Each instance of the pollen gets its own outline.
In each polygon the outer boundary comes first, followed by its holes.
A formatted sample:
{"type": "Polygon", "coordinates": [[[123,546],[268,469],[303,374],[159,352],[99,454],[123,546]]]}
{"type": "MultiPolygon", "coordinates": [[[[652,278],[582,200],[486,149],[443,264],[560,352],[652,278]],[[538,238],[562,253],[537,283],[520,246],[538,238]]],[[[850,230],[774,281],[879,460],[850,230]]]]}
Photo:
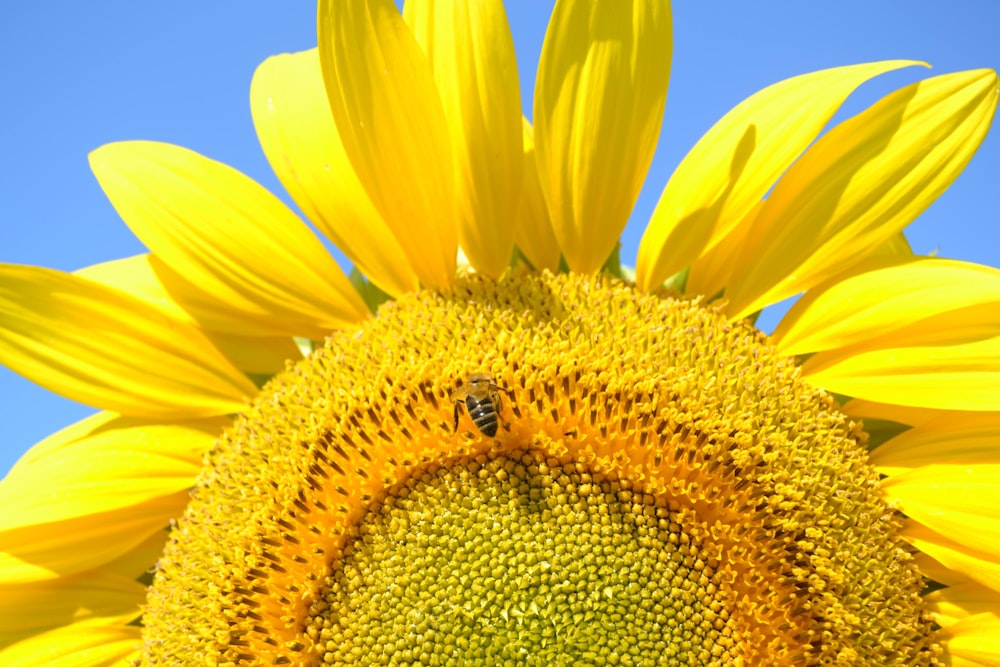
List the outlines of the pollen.
{"type": "Polygon", "coordinates": [[[332,334],[322,349],[274,378],[214,450],[158,567],[143,619],[145,664],[247,664],[528,665],[936,664],[940,653],[919,594],[923,583],[898,532],[902,521],[879,491],[878,476],[867,462],[865,435],[827,395],[800,380],[794,361],[778,356],[762,333],[692,300],[638,293],[630,284],[603,277],[533,274],[492,281],[470,275],[448,293],[421,291],[382,306],[376,316],[356,329],[332,334]],[[479,373],[496,385],[497,432],[485,434],[464,410],[455,429],[455,391],[479,373]]]}

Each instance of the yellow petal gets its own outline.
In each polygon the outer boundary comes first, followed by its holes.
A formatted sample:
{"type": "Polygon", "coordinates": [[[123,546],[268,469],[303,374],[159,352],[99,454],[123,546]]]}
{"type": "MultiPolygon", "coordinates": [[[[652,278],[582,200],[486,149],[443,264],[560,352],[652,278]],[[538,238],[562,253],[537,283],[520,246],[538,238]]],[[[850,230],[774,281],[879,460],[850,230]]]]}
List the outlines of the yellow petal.
{"type": "Polygon", "coordinates": [[[396,297],[419,288],[419,281],[394,234],[378,213],[354,172],[336,128],[325,89],[317,49],[275,56],[264,61],[255,72],[251,87],[251,107],[257,135],[274,172],[303,213],[373,282],[386,293],[396,297]]]}
{"type": "Polygon", "coordinates": [[[613,251],[635,203],[653,155],[662,120],[669,78],[672,49],[672,22],[669,4],[653,0],[575,2],[559,1],[555,5],[542,50],[535,91],[534,112],[536,156],[539,177],[557,238],[570,269],[586,274],[599,270],[613,251]]]}
{"type": "MultiPolygon", "coordinates": [[[[692,264],[684,289],[685,294],[698,294],[712,298],[719,298],[736,273],[736,264],[746,242],[746,236],[752,231],[753,221],[764,205],[764,200],[760,200],[750,211],[739,224],[712,248],[700,257],[692,264]]],[[[913,252],[905,236],[900,232],[874,250],[871,255],[882,257],[896,257],[900,262],[913,259],[913,252]]],[[[849,276],[860,271],[855,266],[843,272],[842,276],[849,276]]]]}
{"type": "Polygon", "coordinates": [[[809,291],[791,307],[772,336],[782,354],[795,355],[857,345],[869,348],[902,346],[913,338],[906,330],[912,328],[914,334],[925,336],[928,332],[928,318],[950,312],[947,328],[954,329],[965,308],[983,306],[1000,313],[1000,269],[964,262],[939,259],[925,259],[908,262],[892,256],[878,256],[865,261],[863,271],[847,277],[838,277],[809,291]]]}
{"type": "Polygon", "coordinates": [[[913,520],[967,548],[1000,557],[1000,464],[981,464],[977,465],[932,465],[914,469],[883,480],[882,485],[888,497],[898,503],[903,512],[913,520]]]}
{"type": "Polygon", "coordinates": [[[34,581],[69,575],[102,566],[131,573],[133,552],[141,551],[145,564],[136,574],[143,572],[156,560],[149,552],[164,540],[163,528],[183,511],[204,455],[228,421],[222,418],[170,424],[150,424],[104,412],[84,420],[47,438],[27,452],[0,484],[0,505],[9,510],[0,515],[0,581],[34,581]]]}
{"type": "Polygon", "coordinates": [[[945,654],[942,658],[943,663],[951,667],[994,667],[995,663],[984,663],[977,661],[967,660],[963,658],[956,656],[947,653],[946,646],[945,648],[945,654]]]}
{"type": "Polygon", "coordinates": [[[404,5],[404,17],[427,56],[433,72],[450,130],[451,144],[455,155],[457,212],[459,217],[459,236],[463,250],[476,271],[492,277],[499,277],[509,264],[513,243],[513,231],[522,181],[523,162],[520,89],[513,41],[501,0],[480,0],[471,3],[435,2],[431,0],[408,0],[404,5]]]}
{"type": "Polygon", "coordinates": [[[903,259],[914,259],[914,254],[905,234],[901,231],[874,249],[872,253],[873,256],[888,256],[903,259]]]}
{"type": "Polygon", "coordinates": [[[58,456],[63,448],[72,447],[76,442],[113,425],[123,418],[118,414],[111,412],[99,412],[67,426],[52,434],[34,445],[18,459],[8,474],[13,474],[18,468],[32,465],[48,457],[58,456]]]}
{"type": "MultiPolygon", "coordinates": [[[[747,215],[745,219],[714,247],[697,260],[691,267],[684,291],[688,294],[698,294],[716,298],[721,297],[724,289],[738,272],[737,261],[746,243],[746,237],[752,230],[752,224],[755,217],[763,207],[765,201],[761,200],[747,215]]],[[[904,234],[901,232],[876,248],[872,253],[872,257],[893,258],[900,263],[914,259],[914,255],[904,234]]],[[[844,271],[837,278],[847,277],[860,272],[862,267],[856,265],[844,271]]]]}
{"type": "MultiPolygon", "coordinates": [[[[746,242],[746,235],[751,231],[752,221],[763,206],[762,200],[744,216],[744,220],[733,228],[713,246],[694,261],[688,274],[684,289],[685,294],[702,295],[711,299],[719,298],[732,277],[736,259],[740,254],[746,242]]],[[[650,278],[646,277],[644,281],[649,282],[650,278]]]]}
{"type": "Polygon", "coordinates": [[[944,463],[965,465],[988,464],[1000,464],[1000,415],[988,413],[970,413],[962,416],[950,415],[940,416],[895,437],[875,449],[869,456],[869,460],[882,474],[892,475],[914,468],[944,463]]]}
{"type": "MultiPolygon", "coordinates": [[[[116,574],[131,580],[141,580],[151,572],[162,555],[164,547],[170,535],[169,532],[170,526],[166,526],[163,530],[150,534],[145,541],[135,546],[119,557],[102,566],[101,570],[116,574]]],[[[87,576],[86,572],[79,576],[87,576]]]]}
{"type": "Polygon", "coordinates": [[[941,630],[939,634],[945,642],[950,664],[954,667],[964,664],[991,666],[1000,664],[1000,617],[994,609],[989,612],[977,614],[962,620],[941,630]],[[968,663],[961,663],[957,660],[971,661],[968,663]]]}
{"type": "Polygon", "coordinates": [[[418,278],[428,287],[445,288],[454,281],[457,251],[457,222],[454,198],[454,159],[444,112],[429,63],[391,0],[322,0],[319,5],[319,46],[321,66],[332,113],[347,156],[376,209],[392,229],[418,278]]]}
{"type": "Polygon", "coordinates": [[[0,532],[0,576],[4,581],[14,583],[46,580],[71,575],[96,568],[121,558],[159,532],[173,520],[179,518],[189,499],[189,490],[184,490],[168,496],[160,496],[152,500],[114,510],[68,520],[22,527],[0,532]]]}
{"type": "Polygon", "coordinates": [[[777,180],[814,139],[847,97],[862,83],[882,73],[920,63],[897,60],[834,68],[794,77],[770,86],[749,97],[728,113],[704,135],[683,160],[669,180],[640,243],[636,268],[636,281],[639,288],[649,291],[658,288],[667,278],[690,264],[725,238],[765,196],[777,180]]]}
{"type": "Polygon", "coordinates": [[[197,324],[192,315],[180,305],[167,290],[154,268],[159,262],[147,253],[109,261],[79,269],[74,274],[129,293],[147,302],[161,310],[172,319],[197,324]]]}
{"type": "Polygon", "coordinates": [[[821,138],[781,177],[758,216],[738,268],[740,279],[727,292],[728,312],[739,318],[823,282],[864,257],[911,222],[949,186],[975,152],[989,128],[997,103],[998,79],[993,70],[976,70],[931,78],[895,92],[858,115],[838,125],[821,138]]]}
{"type": "Polygon", "coordinates": [[[227,166],[183,148],[163,143],[133,141],[105,145],[90,154],[91,167],[112,204],[139,239],[181,279],[200,290],[208,309],[228,310],[241,320],[268,327],[274,335],[297,335],[320,338],[333,329],[342,328],[368,317],[369,311],[319,240],[284,204],[252,179],[227,166]]]}
{"type": "Polygon", "coordinates": [[[923,576],[933,581],[949,586],[954,586],[970,584],[974,584],[974,582],[962,573],[947,567],[923,552],[917,551],[913,556],[913,560],[918,569],[923,576]]]}
{"type": "Polygon", "coordinates": [[[117,618],[126,623],[140,616],[140,605],[145,601],[145,587],[133,580],[104,570],[97,570],[75,576],[28,584],[0,585],[0,644],[23,639],[43,631],[64,625],[72,620],[77,622],[93,618],[103,619],[117,618]]]}
{"type": "Polygon", "coordinates": [[[995,591],[1000,592],[1000,564],[995,555],[971,549],[935,532],[926,526],[915,522],[908,522],[901,534],[906,540],[938,562],[952,570],[995,591]]]}
{"type": "MultiPolygon", "coordinates": [[[[802,375],[812,384],[833,392],[883,402],[920,407],[970,411],[999,411],[1000,404],[1000,335],[984,340],[972,341],[962,338],[962,329],[950,332],[938,322],[927,334],[943,337],[953,333],[956,337],[953,345],[946,341],[931,344],[860,351],[854,348],[818,353],[802,364],[802,375]]],[[[996,314],[979,311],[976,315],[988,317],[996,314]]]]}
{"type": "Polygon", "coordinates": [[[92,619],[61,627],[29,638],[0,650],[0,664],[14,666],[81,667],[104,667],[127,664],[130,659],[141,647],[140,626],[127,624],[117,619],[92,619]]]}
{"type": "MultiPolygon", "coordinates": [[[[172,318],[198,325],[191,314],[178,303],[175,296],[168,292],[165,284],[173,284],[163,264],[149,254],[145,254],[102,263],[83,268],[73,273],[132,294],[161,309],[172,318]],[[161,281],[161,276],[167,276],[167,282],[161,281]]],[[[286,361],[300,359],[302,355],[292,338],[266,335],[245,335],[225,333],[202,329],[202,333],[240,370],[251,373],[272,374],[284,369],[286,361]]],[[[240,325],[246,330],[254,328],[244,323],[233,323],[222,328],[224,332],[240,325]]]]}
{"type": "Polygon", "coordinates": [[[553,231],[539,181],[535,157],[533,126],[523,118],[523,157],[524,161],[523,180],[519,204],[515,218],[515,241],[520,250],[537,271],[548,270],[556,272],[559,266],[560,249],[553,231]]]}
{"type": "Polygon", "coordinates": [[[211,448],[227,420],[203,420],[170,424],[150,423],[128,418],[84,420],[101,426],[89,432],[80,433],[79,426],[72,432],[78,436],[69,441],[61,431],[39,444],[43,453],[33,453],[27,462],[19,462],[0,483],[0,505],[10,510],[0,515],[0,532],[27,526],[76,519],[141,503],[191,488],[201,467],[203,454],[211,448]]]}
{"type": "Polygon", "coordinates": [[[969,582],[955,586],[951,586],[938,590],[923,597],[936,622],[946,627],[970,616],[1000,609],[1000,594],[974,582],[969,582]]]}
{"type": "MultiPolygon", "coordinates": [[[[81,441],[96,437],[106,438],[104,442],[111,443],[123,437],[127,440],[130,436],[114,435],[118,431],[124,429],[139,429],[130,432],[136,436],[146,438],[148,433],[163,438],[164,447],[169,447],[176,457],[194,462],[200,461],[213,442],[232,421],[230,417],[214,417],[166,423],[149,423],[139,419],[124,417],[112,412],[99,412],[61,429],[31,447],[14,465],[8,475],[21,474],[20,469],[50,460],[56,461],[81,441]]],[[[147,446],[158,448],[157,442],[147,441],[147,446]]]]}
{"type": "Polygon", "coordinates": [[[841,410],[847,415],[856,419],[876,419],[890,421],[911,426],[916,426],[927,422],[935,418],[955,414],[956,411],[927,409],[888,403],[883,403],[862,399],[852,399],[843,404],[841,410]]]}
{"type": "Polygon", "coordinates": [[[245,400],[256,393],[256,388],[194,327],[170,318],[156,308],[128,294],[84,278],[40,267],[0,265],[0,355],[5,365],[38,384],[81,403],[134,416],[154,419],[196,417],[239,412],[245,400]]]}
{"type": "Polygon", "coordinates": [[[226,356],[235,366],[246,373],[272,375],[284,370],[289,361],[293,362],[302,358],[302,352],[292,338],[279,336],[261,337],[251,337],[225,333],[206,332],[207,336],[226,356]]]}

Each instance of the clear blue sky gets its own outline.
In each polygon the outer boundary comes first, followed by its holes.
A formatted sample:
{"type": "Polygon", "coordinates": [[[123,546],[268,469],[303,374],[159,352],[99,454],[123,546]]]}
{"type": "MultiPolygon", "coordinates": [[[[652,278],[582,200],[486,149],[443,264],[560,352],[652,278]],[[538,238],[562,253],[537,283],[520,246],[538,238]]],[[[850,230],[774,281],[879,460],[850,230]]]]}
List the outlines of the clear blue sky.
{"type": "MultiPolygon", "coordinates": [[[[316,45],[314,3],[219,0],[155,3],[114,0],[77,4],[65,1],[54,3],[11,3],[0,22],[0,89],[2,96],[0,143],[0,261],[71,270],[145,250],[117,217],[87,167],[87,152],[104,143],[128,139],[150,139],[181,144],[241,169],[286,199],[256,142],[247,101],[254,66],[271,54],[305,49],[316,45]]],[[[931,62],[934,74],[981,67],[1000,69],[999,0],[842,0],[838,3],[767,0],[752,2],[687,2],[674,3],[675,51],[664,128],[651,172],[624,239],[623,259],[631,263],[644,225],[671,170],[702,133],[739,100],[781,78],[832,66],[891,58],[910,58],[931,62]]],[[[907,231],[914,249],[1000,266],[1000,129],[995,127],[959,181],[907,231]]],[[[91,409],[57,397],[0,367],[0,476],[27,448],[48,434],[91,413],[91,409]]],[[[520,64],[523,95],[528,115],[535,72],[551,1],[507,2],[520,64]]],[[[849,100],[846,111],[853,114],[886,92],[928,74],[915,68],[881,77],[849,100]]]]}

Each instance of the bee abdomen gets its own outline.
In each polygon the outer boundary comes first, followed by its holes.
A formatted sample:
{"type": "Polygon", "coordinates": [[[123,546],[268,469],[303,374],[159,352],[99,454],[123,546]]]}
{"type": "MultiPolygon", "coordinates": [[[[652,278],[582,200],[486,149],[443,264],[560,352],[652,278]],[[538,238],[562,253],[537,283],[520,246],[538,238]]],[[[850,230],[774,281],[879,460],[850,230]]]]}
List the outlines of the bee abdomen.
{"type": "Polygon", "coordinates": [[[470,416],[473,422],[482,433],[490,437],[495,436],[498,428],[498,418],[496,410],[490,401],[474,402],[470,399],[467,403],[467,407],[470,416]]]}

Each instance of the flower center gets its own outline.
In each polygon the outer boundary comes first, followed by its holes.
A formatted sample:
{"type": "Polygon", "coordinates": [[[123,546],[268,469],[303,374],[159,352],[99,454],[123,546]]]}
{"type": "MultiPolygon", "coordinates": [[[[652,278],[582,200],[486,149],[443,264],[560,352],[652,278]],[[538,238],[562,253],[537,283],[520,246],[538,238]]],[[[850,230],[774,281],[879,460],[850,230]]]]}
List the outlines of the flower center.
{"type": "Polygon", "coordinates": [[[793,361],[778,357],[761,333],[691,301],[638,293],[629,285],[603,277],[518,275],[498,282],[474,277],[462,280],[449,295],[422,291],[386,305],[358,330],[334,333],[325,348],[273,380],[218,446],[161,561],[144,618],[147,660],[181,664],[194,653],[216,662],[276,664],[418,663],[423,664],[779,664],[876,663],[933,664],[937,648],[919,595],[922,581],[897,533],[900,519],[882,500],[877,475],[867,463],[863,434],[824,393],[801,382],[793,361]]]}
{"type": "Polygon", "coordinates": [[[529,450],[494,456],[483,455],[434,466],[390,490],[359,526],[359,537],[346,547],[341,561],[334,564],[328,592],[315,610],[310,629],[328,649],[323,659],[329,664],[388,663],[393,659],[443,665],[459,655],[466,664],[623,664],[642,664],[650,655],[672,660],[672,664],[706,665],[713,658],[732,657],[724,647],[736,644],[728,613],[715,602],[721,582],[702,558],[700,539],[684,531],[691,518],[667,507],[663,500],[635,489],[631,483],[593,472],[578,462],[545,457],[540,450],[529,450]]]}

